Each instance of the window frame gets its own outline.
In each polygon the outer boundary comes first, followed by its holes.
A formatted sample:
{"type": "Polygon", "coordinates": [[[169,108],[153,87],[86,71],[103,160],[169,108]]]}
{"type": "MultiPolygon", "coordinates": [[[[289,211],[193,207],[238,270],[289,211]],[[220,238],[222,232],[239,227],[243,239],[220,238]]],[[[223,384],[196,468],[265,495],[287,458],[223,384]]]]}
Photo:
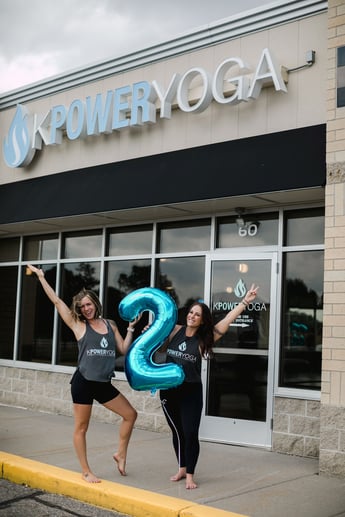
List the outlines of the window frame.
{"type": "MultiPolygon", "coordinates": [[[[217,223],[218,218],[235,216],[230,212],[211,216],[203,216],[178,219],[168,222],[176,226],[180,224],[192,226],[201,222],[210,221],[210,239],[208,249],[200,251],[181,251],[161,253],[157,251],[157,244],[159,236],[158,228],[167,224],[167,221],[154,221],[146,223],[136,223],[132,225],[104,226],[100,231],[100,228],[58,232],[58,256],[56,260],[57,271],[56,286],[57,294],[60,294],[61,284],[61,268],[63,264],[82,262],[100,262],[100,285],[99,294],[102,302],[105,294],[106,277],[105,273],[107,261],[133,259],[151,259],[151,271],[150,286],[155,286],[156,270],[156,260],[160,258],[169,257],[169,258],[186,256],[190,257],[206,255],[209,251],[216,252],[218,251],[215,247],[217,223]],[[151,253],[139,253],[128,257],[124,255],[112,256],[107,256],[107,240],[109,232],[118,230],[122,231],[123,226],[131,229],[143,227],[149,225],[153,225],[151,253]],[[96,233],[101,232],[102,245],[101,253],[97,256],[77,258],[61,258],[65,235],[81,234],[94,231],[96,233]]],[[[281,208],[272,208],[271,213],[279,213],[279,220],[278,241],[275,246],[257,246],[252,249],[262,251],[271,250],[278,251],[278,263],[283,264],[283,254],[291,250],[324,250],[324,243],[314,245],[296,246],[283,246],[284,214],[289,211],[296,210],[305,210],[311,208],[325,208],[320,203],[309,206],[288,206],[281,208]]],[[[73,371],[74,367],[60,365],[56,363],[59,318],[55,310],[54,321],[53,352],[53,364],[49,365],[42,363],[31,363],[10,359],[0,359],[0,364],[12,366],[15,360],[16,365],[34,369],[69,373],[73,371]]],[[[13,266],[18,267],[17,298],[17,305],[15,317],[15,333],[14,354],[17,354],[17,348],[19,309],[18,300],[20,300],[21,286],[21,278],[20,271],[29,261],[23,260],[23,239],[31,234],[20,236],[19,256],[17,260],[5,262],[0,262],[0,267],[13,266]]],[[[275,374],[275,396],[283,396],[312,399],[320,399],[320,392],[290,388],[279,387],[278,373],[275,374]]],[[[277,331],[275,338],[276,346],[275,355],[276,373],[279,369],[281,350],[280,334],[281,324],[281,296],[278,296],[282,288],[282,268],[280,268],[278,282],[280,286],[277,296],[277,311],[278,319],[276,327],[277,331]]],[[[31,261],[30,262],[41,267],[45,264],[53,264],[53,259],[31,261]]],[[[249,247],[236,249],[237,254],[242,249],[247,254],[249,247]]],[[[268,213],[267,209],[257,211],[258,217],[263,213],[268,213]]],[[[125,379],[124,373],[119,373],[118,379],[125,379]]],[[[219,250],[224,253],[224,248],[219,250]]],[[[207,286],[207,278],[204,282],[207,286]]]]}

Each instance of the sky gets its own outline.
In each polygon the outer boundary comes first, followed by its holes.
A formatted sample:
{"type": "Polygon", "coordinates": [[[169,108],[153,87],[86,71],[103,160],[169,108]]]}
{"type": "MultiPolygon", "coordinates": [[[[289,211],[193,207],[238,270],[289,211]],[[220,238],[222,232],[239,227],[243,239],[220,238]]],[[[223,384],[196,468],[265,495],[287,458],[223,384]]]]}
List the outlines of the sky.
{"type": "Polygon", "coordinates": [[[266,4],[277,3],[273,0],[100,0],[0,0],[0,94],[38,81],[92,64],[121,56],[174,38],[184,33],[213,22],[266,4]]]}

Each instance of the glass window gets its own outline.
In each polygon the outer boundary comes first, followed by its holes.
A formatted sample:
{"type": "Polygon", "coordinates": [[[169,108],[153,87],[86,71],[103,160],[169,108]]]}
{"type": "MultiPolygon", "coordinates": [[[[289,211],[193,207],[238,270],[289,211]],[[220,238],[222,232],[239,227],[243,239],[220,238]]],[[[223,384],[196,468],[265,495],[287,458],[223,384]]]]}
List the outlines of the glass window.
{"type": "Polygon", "coordinates": [[[152,253],[152,225],[148,225],[146,226],[119,228],[110,230],[108,234],[108,256],[117,256],[152,253]]]}
{"type": "Polygon", "coordinates": [[[263,356],[254,356],[238,354],[219,354],[215,353],[213,358],[209,363],[209,386],[206,403],[206,414],[219,417],[262,421],[266,421],[267,376],[267,368],[268,364],[267,357],[263,356]]]}
{"type": "MultiPolygon", "coordinates": [[[[61,297],[69,307],[71,305],[73,296],[80,292],[83,288],[94,291],[99,296],[100,276],[100,262],[79,262],[64,265],[62,271],[62,282],[61,297]]],[[[59,328],[58,351],[57,364],[66,365],[74,365],[77,363],[78,349],[74,335],[68,327],[59,319],[59,328]]]]}
{"type": "Polygon", "coordinates": [[[284,214],[284,246],[290,246],[320,244],[324,244],[324,208],[316,208],[316,209],[289,211],[284,214]]]}
{"type": "Polygon", "coordinates": [[[20,239],[18,238],[10,238],[8,239],[0,239],[0,261],[2,262],[17,261],[19,258],[19,253],[20,239]]]}
{"type": "Polygon", "coordinates": [[[93,232],[75,232],[64,235],[64,258],[73,258],[94,257],[99,257],[102,253],[102,231],[93,232]]]}
{"type": "MultiPolygon", "coordinates": [[[[162,258],[157,260],[156,267],[156,286],[170,295],[174,299],[176,304],[179,309],[188,308],[196,300],[204,299],[205,257],[183,257],[181,258],[162,258]]],[[[185,316],[185,311],[182,312],[185,316]]]]}
{"type": "Polygon", "coordinates": [[[337,49],[337,107],[345,107],[345,47],[343,46],[337,49]]]}
{"type": "Polygon", "coordinates": [[[269,344],[270,294],[271,260],[256,260],[236,261],[221,260],[213,262],[211,277],[211,310],[215,324],[219,321],[241,301],[252,284],[260,285],[258,296],[255,304],[243,311],[241,315],[232,323],[223,337],[217,341],[216,347],[225,349],[236,348],[241,348],[263,350],[268,350],[269,344]]]}
{"type": "Polygon", "coordinates": [[[343,47],[338,47],[337,52],[337,66],[345,66],[345,46],[341,46],[343,47]]]}
{"type": "Polygon", "coordinates": [[[322,251],[306,251],[304,252],[289,252],[284,255],[284,274],[282,328],[280,370],[280,386],[286,387],[317,390],[321,390],[321,363],[323,308],[323,269],[324,255],[322,251]]]}
{"type": "MultiPolygon", "coordinates": [[[[23,267],[22,284],[22,290],[20,312],[20,320],[18,350],[18,359],[24,361],[31,361],[43,363],[52,363],[52,357],[53,328],[54,320],[54,304],[49,300],[36,276],[23,267]]],[[[50,285],[55,289],[56,281],[56,265],[44,265],[43,269],[45,273],[45,277],[50,285]]]]}
{"type": "Polygon", "coordinates": [[[47,260],[56,259],[58,254],[58,234],[52,235],[46,235],[27,237],[24,240],[24,260],[47,260]]]}
{"type": "Polygon", "coordinates": [[[222,248],[243,247],[269,245],[276,245],[278,242],[278,213],[268,214],[257,214],[252,216],[244,213],[240,215],[224,217],[217,219],[216,248],[222,248]]]}
{"type": "Polygon", "coordinates": [[[158,229],[158,251],[162,253],[167,253],[183,251],[193,251],[210,250],[210,221],[208,218],[207,220],[189,221],[182,223],[172,223],[160,225],[158,229]]]}
{"type": "MultiPolygon", "coordinates": [[[[156,261],[156,277],[155,286],[169,294],[175,302],[178,310],[177,323],[182,324],[186,323],[187,312],[191,304],[197,300],[204,300],[205,257],[184,257],[182,258],[161,258],[156,261]]],[[[157,352],[154,355],[154,361],[158,363],[165,362],[165,353],[157,352]]]]}
{"type": "MultiPolygon", "coordinates": [[[[337,90],[337,107],[340,108],[345,106],[345,87],[338,87],[337,90]]],[[[344,74],[345,76],[345,72],[344,70],[344,74]]]]}
{"type": "MultiPolygon", "coordinates": [[[[104,317],[115,320],[116,323],[122,336],[125,337],[127,332],[128,322],[123,320],[119,315],[118,310],[119,302],[129,293],[137,289],[150,286],[151,270],[151,260],[138,260],[114,261],[107,263],[105,292],[104,317]]],[[[149,316],[146,311],[137,326],[133,337],[134,341],[141,333],[144,327],[147,325],[149,316]]],[[[116,371],[124,371],[124,357],[121,357],[117,350],[116,371]]]]}
{"type": "Polygon", "coordinates": [[[0,304],[1,308],[0,315],[0,357],[3,359],[13,359],[14,341],[15,318],[16,310],[17,279],[18,275],[18,268],[13,266],[9,267],[4,267],[0,268],[0,283],[1,287],[0,292],[0,304]]]}

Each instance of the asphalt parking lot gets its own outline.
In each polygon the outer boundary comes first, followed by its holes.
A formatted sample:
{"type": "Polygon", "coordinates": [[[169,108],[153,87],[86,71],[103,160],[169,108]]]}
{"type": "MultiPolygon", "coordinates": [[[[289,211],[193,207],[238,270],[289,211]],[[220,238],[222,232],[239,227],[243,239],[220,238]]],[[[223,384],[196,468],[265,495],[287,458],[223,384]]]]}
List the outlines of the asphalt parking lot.
{"type": "Polygon", "coordinates": [[[27,486],[15,484],[4,479],[0,479],[0,516],[3,517],[69,517],[73,516],[84,517],[128,517],[128,515],[106,510],[92,505],[86,504],[68,497],[48,493],[38,489],[33,489],[27,486]]]}

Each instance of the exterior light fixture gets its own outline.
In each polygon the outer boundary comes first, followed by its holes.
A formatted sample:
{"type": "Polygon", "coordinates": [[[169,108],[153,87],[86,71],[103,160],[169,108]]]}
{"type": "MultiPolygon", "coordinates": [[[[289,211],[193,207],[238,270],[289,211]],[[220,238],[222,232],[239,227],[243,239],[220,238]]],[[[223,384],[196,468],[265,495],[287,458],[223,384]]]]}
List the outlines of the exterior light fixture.
{"type": "Polygon", "coordinates": [[[309,50],[306,52],[305,59],[306,63],[302,65],[291,68],[286,70],[288,74],[289,73],[293,72],[306,68],[311,67],[315,62],[316,56],[316,52],[313,50],[309,50]]]}
{"type": "Polygon", "coordinates": [[[244,227],[246,223],[245,224],[244,215],[245,209],[239,207],[234,210],[237,212],[236,223],[240,229],[241,228],[244,227]]]}

